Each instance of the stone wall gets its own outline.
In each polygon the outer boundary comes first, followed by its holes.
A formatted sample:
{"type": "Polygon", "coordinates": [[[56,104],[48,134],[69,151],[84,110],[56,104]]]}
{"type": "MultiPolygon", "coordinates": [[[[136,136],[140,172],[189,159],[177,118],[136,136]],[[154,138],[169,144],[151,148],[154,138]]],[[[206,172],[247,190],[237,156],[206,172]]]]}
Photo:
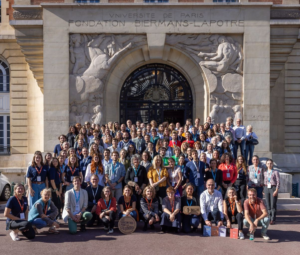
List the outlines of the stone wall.
{"type": "Polygon", "coordinates": [[[285,114],[285,128],[284,132],[285,144],[284,151],[287,153],[300,153],[300,56],[300,42],[297,42],[294,46],[292,51],[289,56],[285,66],[285,106],[284,110],[285,114]]]}

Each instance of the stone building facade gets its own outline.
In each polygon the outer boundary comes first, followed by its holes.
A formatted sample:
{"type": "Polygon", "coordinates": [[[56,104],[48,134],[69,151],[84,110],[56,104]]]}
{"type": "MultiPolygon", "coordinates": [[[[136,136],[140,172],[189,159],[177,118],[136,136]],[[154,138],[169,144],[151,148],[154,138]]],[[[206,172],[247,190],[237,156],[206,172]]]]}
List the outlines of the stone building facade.
{"type": "Polygon", "coordinates": [[[251,123],[260,141],[254,152],[262,157],[272,157],[280,170],[293,175],[293,182],[299,182],[300,152],[300,49],[299,37],[300,19],[300,6],[298,0],[261,1],[243,0],[239,2],[215,3],[209,0],[193,1],[171,0],[167,3],[145,3],[139,0],[131,1],[101,1],[97,3],[75,3],[69,0],[61,1],[34,1],[24,0],[2,1],[2,20],[0,26],[0,58],[8,65],[10,73],[9,109],[10,121],[10,155],[1,156],[0,167],[7,172],[18,174],[20,179],[34,150],[52,151],[59,135],[67,132],[69,124],[88,120],[101,123],[137,116],[146,122],[153,116],[179,116],[205,119],[209,115],[217,122],[224,121],[225,117],[242,118],[245,126],[251,123]],[[170,89],[164,90],[158,87],[151,88],[143,82],[140,73],[153,71],[153,79],[167,83],[170,89]],[[128,93],[138,95],[139,101],[134,104],[128,93]],[[150,103],[145,108],[143,100],[150,103]],[[137,93],[142,86],[143,92],[137,93]]]}

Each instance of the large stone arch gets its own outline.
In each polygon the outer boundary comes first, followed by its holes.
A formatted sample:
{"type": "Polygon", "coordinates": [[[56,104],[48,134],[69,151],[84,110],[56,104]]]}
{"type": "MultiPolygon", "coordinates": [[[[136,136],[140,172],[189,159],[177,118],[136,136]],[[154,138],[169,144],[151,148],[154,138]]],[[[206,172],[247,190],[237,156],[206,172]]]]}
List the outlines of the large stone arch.
{"type": "Polygon", "coordinates": [[[165,46],[164,54],[162,59],[149,59],[148,52],[144,47],[136,48],[127,53],[115,66],[113,66],[107,76],[104,91],[104,111],[103,122],[114,120],[119,118],[120,114],[119,101],[121,89],[127,77],[136,69],[146,64],[155,63],[167,64],[175,68],[183,74],[189,83],[193,94],[193,118],[199,117],[203,120],[209,113],[209,89],[204,81],[201,69],[196,61],[190,57],[190,56],[176,48],[165,46]]]}

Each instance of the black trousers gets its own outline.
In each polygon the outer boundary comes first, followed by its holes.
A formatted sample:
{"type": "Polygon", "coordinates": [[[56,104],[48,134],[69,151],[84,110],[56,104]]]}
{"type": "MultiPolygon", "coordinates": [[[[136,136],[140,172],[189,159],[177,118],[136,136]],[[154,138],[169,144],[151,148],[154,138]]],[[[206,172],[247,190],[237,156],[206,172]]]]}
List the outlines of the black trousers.
{"type": "MultiPolygon", "coordinates": [[[[224,200],[227,196],[226,197],[227,188],[225,189],[222,184],[221,189],[222,195],[224,200]]],[[[224,183],[228,185],[229,183],[230,185],[231,181],[224,181],[224,183]]]]}
{"type": "MultiPolygon", "coordinates": [[[[92,227],[94,224],[96,220],[98,225],[100,224],[100,220],[99,215],[95,214],[97,213],[92,213],[93,216],[91,220],[87,223],[87,227],[92,227]]],[[[91,209],[87,209],[87,211],[91,212],[91,209]]]]}
{"type": "Polygon", "coordinates": [[[156,191],[156,196],[159,201],[159,210],[162,214],[162,204],[163,198],[165,198],[167,196],[166,191],[166,187],[159,187],[158,191],[156,191]]]}
{"type": "Polygon", "coordinates": [[[62,204],[61,199],[59,196],[57,196],[56,192],[52,192],[52,200],[55,206],[57,207],[58,211],[58,216],[61,215],[62,204]]]}
{"type": "Polygon", "coordinates": [[[114,211],[110,211],[109,215],[108,215],[110,219],[109,221],[108,219],[104,217],[101,219],[100,219],[106,228],[113,229],[114,227],[114,225],[116,217],[116,213],[114,211]]]}
{"type": "Polygon", "coordinates": [[[242,200],[243,203],[246,199],[246,189],[247,185],[246,180],[236,180],[236,182],[234,184],[235,189],[236,189],[238,200],[242,200]]]}
{"type": "Polygon", "coordinates": [[[24,236],[28,239],[34,239],[35,237],[35,232],[32,227],[32,224],[29,222],[25,220],[18,220],[14,221],[11,221],[10,224],[10,229],[15,230],[17,229],[21,231],[24,236]],[[26,230],[28,231],[25,231],[26,230]]]}
{"type": "MultiPolygon", "coordinates": [[[[228,216],[231,224],[236,224],[237,222],[238,226],[238,230],[243,230],[243,214],[239,213],[235,213],[235,222],[232,222],[232,215],[231,211],[229,212],[228,210],[228,216]]],[[[224,226],[228,225],[227,224],[227,222],[225,218],[224,219],[224,226]]]]}

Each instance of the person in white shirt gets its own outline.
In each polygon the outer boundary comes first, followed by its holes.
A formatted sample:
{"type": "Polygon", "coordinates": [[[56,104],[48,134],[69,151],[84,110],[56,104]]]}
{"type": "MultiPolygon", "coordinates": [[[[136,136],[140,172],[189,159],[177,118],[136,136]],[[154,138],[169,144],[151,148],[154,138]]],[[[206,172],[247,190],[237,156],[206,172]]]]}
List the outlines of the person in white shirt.
{"type": "MultiPolygon", "coordinates": [[[[200,204],[202,219],[202,226],[206,225],[208,226],[212,226],[212,222],[213,222],[219,227],[223,225],[223,221],[224,217],[223,212],[223,202],[222,193],[217,190],[215,190],[215,183],[213,179],[209,179],[206,183],[207,190],[206,190],[201,194],[200,199],[200,204]]],[[[204,228],[205,227],[202,227],[202,232],[204,228]]]]}
{"type": "Polygon", "coordinates": [[[105,149],[104,152],[104,158],[102,160],[102,164],[105,170],[107,167],[107,166],[111,164],[112,163],[112,159],[110,157],[110,151],[109,149],[105,149]]]}
{"type": "Polygon", "coordinates": [[[112,152],[117,151],[119,154],[121,150],[122,149],[118,147],[118,140],[117,138],[113,138],[112,141],[112,146],[108,147],[109,151],[110,149],[110,154],[112,154],[112,152]]]}
{"type": "Polygon", "coordinates": [[[237,119],[236,122],[236,126],[233,127],[235,138],[234,155],[235,160],[237,158],[238,148],[239,147],[240,147],[241,153],[241,155],[245,157],[244,153],[245,147],[246,129],[242,124],[241,126],[241,119],[237,119]]]}
{"type": "Polygon", "coordinates": [[[249,165],[248,163],[249,166],[252,165],[252,159],[253,157],[255,144],[253,142],[254,139],[258,140],[258,138],[256,134],[252,131],[252,127],[253,126],[249,125],[247,127],[246,138],[245,136],[246,146],[245,154],[246,164],[248,160],[249,165]],[[250,153],[250,158],[249,156],[250,153]]]}

